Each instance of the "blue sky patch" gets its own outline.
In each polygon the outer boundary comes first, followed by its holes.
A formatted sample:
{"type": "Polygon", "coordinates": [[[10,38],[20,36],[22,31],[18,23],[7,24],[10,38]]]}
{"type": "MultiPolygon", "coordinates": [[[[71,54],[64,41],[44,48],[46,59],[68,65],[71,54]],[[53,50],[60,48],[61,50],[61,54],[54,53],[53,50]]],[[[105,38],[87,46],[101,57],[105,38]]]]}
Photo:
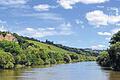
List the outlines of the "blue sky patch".
{"type": "Polygon", "coordinates": [[[120,30],[120,4],[119,6],[120,1],[118,0],[0,0],[0,30],[3,31],[8,31],[15,32],[19,34],[24,36],[33,37],[37,39],[44,40],[48,39],[52,41],[55,41],[55,43],[59,43],[70,46],[74,47],[83,48],[102,49],[106,49],[109,45],[109,41],[112,35],[118,31],[120,30]]]}

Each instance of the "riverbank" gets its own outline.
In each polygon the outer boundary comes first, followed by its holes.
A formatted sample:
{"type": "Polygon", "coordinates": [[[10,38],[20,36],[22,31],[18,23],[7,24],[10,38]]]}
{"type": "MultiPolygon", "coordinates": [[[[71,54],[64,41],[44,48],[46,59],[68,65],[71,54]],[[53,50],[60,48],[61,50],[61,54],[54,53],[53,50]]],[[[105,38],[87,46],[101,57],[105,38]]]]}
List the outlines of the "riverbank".
{"type": "MultiPolygon", "coordinates": [[[[16,67],[10,69],[19,69],[29,67],[40,66],[44,66],[42,67],[47,66],[59,65],[66,64],[70,64],[82,62],[91,62],[96,61],[96,58],[93,59],[82,61],[83,60],[79,61],[73,61],[69,63],[61,62],[62,63],[50,64],[37,65],[33,65],[29,66],[21,65],[19,64],[14,66],[16,67]]],[[[2,70],[2,69],[1,68],[1,70],[2,70]]]]}

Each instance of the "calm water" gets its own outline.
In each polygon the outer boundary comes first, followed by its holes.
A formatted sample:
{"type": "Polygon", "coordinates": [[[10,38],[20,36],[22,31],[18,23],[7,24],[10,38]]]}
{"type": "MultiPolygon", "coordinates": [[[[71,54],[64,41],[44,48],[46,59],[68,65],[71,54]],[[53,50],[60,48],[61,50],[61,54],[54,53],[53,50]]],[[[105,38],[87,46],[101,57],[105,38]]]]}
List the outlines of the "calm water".
{"type": "Polygon", "coordinates": [[[15,70],[0,70],[0,80],[120,80],[120,72],[117,72],[105,70],[101,69],[96,63],[97,62],[81,62],[79,63],[67,64],[55,65],[51,67],[44,66],[44,68],[42,67],[36,67],[23,69],[15,70]]]}

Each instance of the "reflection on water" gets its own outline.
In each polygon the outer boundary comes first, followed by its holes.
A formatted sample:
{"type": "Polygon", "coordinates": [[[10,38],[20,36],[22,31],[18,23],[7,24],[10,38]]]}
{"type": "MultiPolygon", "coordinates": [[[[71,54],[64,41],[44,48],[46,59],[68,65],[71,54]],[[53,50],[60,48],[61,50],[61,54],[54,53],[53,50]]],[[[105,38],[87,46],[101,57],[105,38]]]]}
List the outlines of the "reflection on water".
{"type": "Polygon", "coordinates": [[[109,80],[120,80],[120,72],[111,71],[109,75],[110,75],[109,78],[109,80]]]}
{"type": "Polygon", "coordinates": [[[32,68],[28,67],[26,69],[10,70],[0,70],[0,80],[120,80],[120,72],[116,72],[108,70],[104,70],[99,67],[95,62],[81,62],[79,63],[67,64],[55,65],[51,67],[45,66],[36,66],[32,68]]]}

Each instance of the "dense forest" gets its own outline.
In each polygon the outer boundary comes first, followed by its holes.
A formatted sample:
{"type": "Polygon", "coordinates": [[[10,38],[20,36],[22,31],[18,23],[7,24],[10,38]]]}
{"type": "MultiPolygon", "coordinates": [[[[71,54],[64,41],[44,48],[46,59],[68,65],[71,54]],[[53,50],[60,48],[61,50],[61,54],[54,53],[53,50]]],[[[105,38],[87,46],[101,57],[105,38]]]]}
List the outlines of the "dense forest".
{"type": "Polygon", "coordinates": [[[47,42],[42,42],[33,38],[26,37],[20,36],[19,35],[15,33],[5,32],[0,32],[0,68],[3,69],[9,69],[18,68],[26,66],[37,65],[45,65],[52,64],[67,63],[83,61],[91,61],[96,60],[96,56],[93,56],[91,52],[90,55],[86,54],[83,54],[81,51],[79,54],[73,51],[71,51],[67,49],[62,48],[52,44],[48,44],[47,42]]]}
{"type": "Polygon", "coordinates": [[[104,67],[108,67],[114,70],[120,71],[120,31],[118,32],[112,36],[111,41],[110,39],[110,44],[109,48],[105,51],[101,52],[100,55],[99,55],[97,60],[98,64],[99,64],[104,67]]]}

